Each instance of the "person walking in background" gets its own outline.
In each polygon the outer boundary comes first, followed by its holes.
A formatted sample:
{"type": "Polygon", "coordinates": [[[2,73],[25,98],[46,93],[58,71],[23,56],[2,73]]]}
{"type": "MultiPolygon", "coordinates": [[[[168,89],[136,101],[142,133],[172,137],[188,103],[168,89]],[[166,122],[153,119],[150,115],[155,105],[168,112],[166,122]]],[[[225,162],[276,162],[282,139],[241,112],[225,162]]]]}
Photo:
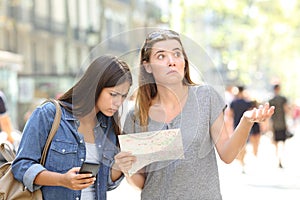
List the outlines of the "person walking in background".
{"type": "MultiPolygon", "coordinates": [[[[15,143],[15,139],[13,136],[13,127],[11,122],[10,117],[7,111],[6,102],[6,98],[3,92],[0,89],[0,142],[2,143],[4,142],[10,145],[12,149],[16,150],[15,143]]],[[[0,164],[2,164],[6,162],[6,161],[2,154],[0,152],[0,164]]]]}
{"type": "Polygon", "coordinates": [[[13,130],[13,125],[12,125],[10,117],[7,111],[6,102],[5,103],[6,99],[4,94],[1,90],[0,93],[0,128],[1,134],[7,134],[3,137],[7,138],[5,139],[12,144],[14,144],[14,139],[12,134],[13,130]]]}
{"type": "MultiPolygon", "coordinates": [[[[261,128],[260,123],[255,122],[252,127],[250,133],[249,137],[249,141],[252,146],[254,156],[256,156],[257,157],[259,146],[261,135],[261,128]]],[[[255,101],[251,101],[251,109],[257,107],[258,105],[257,101],[253,100],[255,101]]]]}
{"type": "MultiPolygon", "coordinates": [[[[258,105],[256,101],[249,101],[245,94],[245,90],[244,86],[238,86],[238,92],[236,96],[233,100],[230,105],[231,115],[233,119],[233,125],[234,129],[237,127],[245,111],[256,108],[258,105]]],[[[254,156],[257,156],[260,139],[261,134],[260,125],[259,123],[255,122],[252,127],[248,138],[247,143],[249,142],[251,144],[253,151],[254,156]]],[[[237,158],[240,162],[242,166],[242,172],[245,173],[245,156],[247,152],[246,149],[246,145],[245,145],[238,155],[237,158]]]]}
{"type": "MultiPolygon", "coordinates": [[[[227,106],[225,110],[224,111],[224,119],[226,124],[227,130],[228,128],[229,133],[233,133],[234,128],[233,125],[233,120],[231,111],[230,106],[227,106]]],[[[225,90],[225,101],[226,105],[230,105],[234,98],[235,98],[234,91],[235,87],[234,86],[228,85],[225,90]]]]}
{"type": "Polygon", "coordinates": [[[281,169],[283,167],[282,162],[282,156],[284,148],[284,145],[287,138],[286,134],[288,129],[287,130],[286,115],[289,110],[288,105],[288,101],[286,97],[281,95],[281,87],[278,83],[273,86],[273,90],[274,94],[273,98],[269,100],[269,104],[276,107],[276,111],[275,112],[271,118],[272,129],[273,133],[273,139],[276,149],[276,154],[278,158],[278,165],[281,169]]]}
{"type": "Polygon", "coordinates": [[[86,71],[78,82],[64,94],[58,98],[62,109],[62,115],[60,125],[50,145],[46,161],[44,166],[39,164],[42,152],[55,115],[55,106],[51,103],[47,103],[37,107],[31,115],[24,128],[23,135],[18,152],[12,166],[14,177],[21,182],[31,191],[41,188],[44,200],[63,199],[67,200],[76,199],[93,200],[91,199],[105,200],[107,190],[111,190],[117,187],[120,183],[123,177],[122,172],[117,170],[117,166],[112,168],[114,155],[119,151],[119,146],[117,136],[121,133],[120,126],[118,109],[122,104],[126,97],[132,84],[132,77],[128,65],[124,62],[112,56],[105,55],[97,58],[90,64],[86,71]],[[90,174],[78,174],[80,167],[85,162],[100,163],[98,174],[95,178],[90,174]]]}
{"type": "MultiPolygon", "coordinates": [[[[231,117],[233,120],[233,130],[238,126],[243,115],[245,111],[249,110],[252,107],[251,102],[247,101],[244,92],[244,86],[239,86],[237,87],[238,91],[235,97],[231,103],[230,104],[230,113],[231,117]]],[[[246,146],[244,146],[237,156],[237,158],[240,162],[242,166],[242,170],[243,174],[245,172],[244,168],[245,164],[244,157],[245,159],[246,150],[246,146]]]]}
{"type": "Polygon", "coordinates": [[[222,160],[226,163],[232,162],[243,147],[254,122],[261,122],[269,118],[274,113],[274,107],[269,107],[268,103],[258,108],[245,112],[231,138],[224,124],[224,110],[226,106],[224,100],[212,86],[206,84],[196,85],[190,77],[189,61],[181,41],[179,34],[171,30],[159,30],[148,34],[140,52],[139,86],[136,101],[137,108],[128,112],[125,122],[124,133],[134,133],[179,128],[181,132],[185,158],[168,161],[151,163],[132,176],[128,176],[128,171],[137,158],[129,152],[121,152],[115,156],[115,161],[126,176],[128,181],[135,186],[142,189],[141,200],[166,199],[170,200],[177,199],[211,199],[218,200],[222,199],[220,188],[217,161],[214,148],[222,160]]]}

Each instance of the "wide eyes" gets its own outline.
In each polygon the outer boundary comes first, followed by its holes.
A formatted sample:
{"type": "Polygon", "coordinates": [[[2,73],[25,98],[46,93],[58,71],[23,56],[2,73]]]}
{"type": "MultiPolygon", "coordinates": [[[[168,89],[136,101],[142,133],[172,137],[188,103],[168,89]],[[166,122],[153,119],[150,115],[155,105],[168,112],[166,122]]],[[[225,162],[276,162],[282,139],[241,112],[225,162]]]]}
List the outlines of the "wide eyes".
{"type": "Polygon", "coordinates": [[[163,59],[165,56],[166,55],[160,54],[156,57],[160,60],[164,60],[163,59]]]}
{"type": "Polygon", "coordinates": [[[178,51],[174,53],[175,57],[181,57],[182,55],[182,53],[178,51]]]}
{"type": "MultiPolygon", "coordinates": [[[[171,55],[176,58],[181,58],[182,56],[182,52],[178,51],[173,51],[175,52],[170,52],[171,55]]],[[[164,52],[157,54],[157,58],[158,60],[162,60],[166,57],[168,53],[167,52],[164,52]]]]}

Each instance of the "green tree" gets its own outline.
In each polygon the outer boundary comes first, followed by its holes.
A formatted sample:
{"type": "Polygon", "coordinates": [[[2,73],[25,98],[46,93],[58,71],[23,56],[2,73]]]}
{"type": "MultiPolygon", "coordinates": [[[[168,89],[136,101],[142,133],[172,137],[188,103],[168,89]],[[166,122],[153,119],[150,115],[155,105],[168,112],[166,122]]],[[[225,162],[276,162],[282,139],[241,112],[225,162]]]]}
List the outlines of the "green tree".
{"type": "Polygon", "coordinates": [[[280,80],[283,84],[284,92],[293,99],[300,98],[300,96],[295,86],[299,84],[299,75],[297,75],[296,70],[300,64],[300,52],[299,48],[300,42],[300,2],[293,0],[240,0],[216,1],[203,0],[196,1],[192,4],[185,5],[183,16],[185,25],[184,33],[192,37],[199,43],[205,46],[212,53],[212,59],[216,61],[217,67],[223,71],[227,71],[230,80],[236,83],[242,83],[254,88],[268,90],[271,83],[275,80],[280,80]]]}

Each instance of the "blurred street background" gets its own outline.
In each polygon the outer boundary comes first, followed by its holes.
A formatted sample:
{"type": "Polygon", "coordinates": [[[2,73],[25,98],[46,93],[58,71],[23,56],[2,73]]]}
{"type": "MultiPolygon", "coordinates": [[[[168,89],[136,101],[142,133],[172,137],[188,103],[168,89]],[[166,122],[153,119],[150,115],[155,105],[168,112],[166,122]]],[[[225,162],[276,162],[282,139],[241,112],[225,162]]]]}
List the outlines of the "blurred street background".
{"type": "Polygon", "coordinates": [[[44,99],[50,97],[56,97],[70,88],[82,71],[93,49],[102,43],[101,53],[110,53],[121,56],[130,53],[135,57],[126,61],[134,68],[137,62],[138,57],[136,53],[141,46],[141,39],[128,31],[138,29],[147,33],[150,27],[165,28],[170,28],[193,40],[198,46],[202,47],[216,67],[205,69],[205,63],[196,62],[199,56],[195,50],[191,50],[195,55],[190,55],[191,64],[197,64],[200,70],[196,77],[201,76],[203,71],[208,71],[214,77],[221,77],[223,86],[228,87],[239,85],[244,85],[252,98],[260,102],[267,100],[272,94],[272,84],[278,82],[282,83],[282,93],[287,96],[291,105],[300,106],[300,94],[298,88],[300,81],[298,70],[300,63],[300,17],[300,2],[296,0],[234,0],[222,1],[200,0],[95,0],[81,1],[69,0],[0,0],[0,89],[6,95],[9,112],[15,129],[22,130],[30,111],[44,99]],[[127,31],[128,35],[119,35],[127,31]]]}
{"type": "MultiPolygon", "coordinates": [[[[137,54],[144,36],[140,38],[133,34],[136,29],[146,34],[151,27],[172,29],[193,41],[204,50],[214,67],[205,67],[206,63],[198,62],[198,51],[191,49],[190,65],[199,69],[198,74],[193,73],[197,79],[208,80],[201,75],[209,73],[213,80],[220,79],[225,92],[224,97],[228,105],[235,94],[236,85],[245,85],[247,99],[261,103],[268,101],[273,96],[272,85],[281,84],[281,94],[288,99],[289,111],[286,115],[289,120],[289,127],[295,135],[286,141],[282,163],[284,168],[279,168],[274,145],[272,143],[272,133],[268,127],[262,127],[259,150],[256,158],[251,152],[251,145],[247,146],[244,173],[239,162],[235,160],[231,165],[220,164],[221,187],[224,200],[249,199],[296,200],[300,199],[300,130],[299,126],[300,116],[300,94],[299,90],[300,80],[299,68],[300,64],[300,0],[228,0],[224,1],[206,0],[91,0],[84,1],[71,0],[0,0],[0,89],[6,97],[6,105],[13,127],[17,132],[22,130],[32,110],[46,98],[55,98],[71,87],[90,60],[91,51],[100,46],[100,53],[109,53],[126,58],[131,67],[135,69],[138,58],[137,54]]],[[[109,200],[124,199],[132,200],[139,199],[139,193],[124,181],[120,187],[109,193],[109,200]]]]}

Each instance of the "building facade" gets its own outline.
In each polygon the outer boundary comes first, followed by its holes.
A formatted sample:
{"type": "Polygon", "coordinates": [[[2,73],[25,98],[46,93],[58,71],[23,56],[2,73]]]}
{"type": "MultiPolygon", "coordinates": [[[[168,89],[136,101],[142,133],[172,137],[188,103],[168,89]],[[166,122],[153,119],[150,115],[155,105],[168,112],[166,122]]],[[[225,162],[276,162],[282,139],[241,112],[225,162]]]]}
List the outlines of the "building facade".
{"type": "MultiPolygon", "coordinates": [[[[8,101],[14,102],[11,109],[14,125],[20,129],[24,125],[23,114],[36,99],[55,97],[64,92],[73,84],[82,64],[87,58],[93,48],[114,35],[136,27],[155,26],[161,23],[160,9],[157,5],[146,0],[32,0],[0,0],[0,50],[6,51],[22,57],[22,64],[18,60],[18,65],[22,66],[21,69],[16,71],[13,64],[6,64],[0,61],[0,78],[5,74],[10,73],[15,75],[13,80],[5,80],[13,84],[15,95],[9,95],[8,101]]],[[[134,45],[134,38],[123,38],[111,41],[108,46],[115,52],[120,52],[130,45],[134,45]]],[[[0,87],[4,92],[9,91],[9,86],[2,81],[0,87]]]]}

